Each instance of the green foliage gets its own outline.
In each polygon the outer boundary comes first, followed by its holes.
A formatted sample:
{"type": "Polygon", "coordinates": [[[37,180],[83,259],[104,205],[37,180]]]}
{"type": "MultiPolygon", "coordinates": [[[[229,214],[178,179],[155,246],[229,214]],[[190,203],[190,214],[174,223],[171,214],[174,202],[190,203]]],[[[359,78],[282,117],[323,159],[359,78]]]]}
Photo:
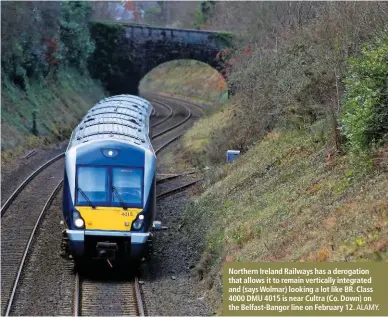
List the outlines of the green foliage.
{"type": "Polygon", "coordinates": [[[25,89],[26,83],[26,78],[34,76],[38,76],[47,72],[49,68],[49,64],[46,57],[46,40],[55,38],[57,31],[54,21],[59,12],[59,3],[26,2],[22,3],[14,2],[1,2],[1,11],[2,17],[1,21],[2,33],[2,39],[1,43],[2,53],[1,59],[2,71],[2,75],[6,74],[16,83],[25,89]]]}
{"type": "MultiPolygon", "coordinates": [[[[311,46],[305,44],[300,40],[290,44],[277,52],[264,52],[260,49],[254,50],[246,55],[243,50],[233,56],[234,65],[228,75],[228,84],[236,92],[238,100],[235,104],[233,116],[228,125],[216,131],[209,146],[209,154],[218,152],[223,153],[229,148],[245,151],[257,142],[262,137],[275,127],[289,128],[307,131],[314,122],[327,117],[328,107],[327,103],[332,102],[332,98],[335,93],[335,78],[334,73],[327,70],[328,65],[323,62],[326,54],[322,45],[311,46]],[[217,149],[211,152],[211,148],[217,149]]],[[[218,153],[218,158],[214,156],[214,163],[224,161],[224,156],[218,153]]]]}
{"type": "Polygon", "coordinates": [[[80,74],[78,69],[68,68],[60,68],[53,81],[52,77],[40,80],[26,78],[28,89],[24,90],[10,80],[7,75],[3,75],[1,98],[2,102],[2,149],[16,155],[21,153],[15,153],[16,148],[20,146],[25,147],[34,147],[54,141],[63,140],[69,137],[75,126],[93,103],[104,97],[104,92],[100,84],[95,82],[88,76],[80,74]],[[29,141],[33,139],[35,143],[29,141]]]}
{"type": "Polygon", "coordinates": [[[214,1],[201,1],[198,6],[196,10],[194,25],[195,29],[201,29],[202,26],[207,23],[214,11],[214,6],[215,8],[216,2],[214,1]]]}
{"type": "Polygon", "coordinates": [[[108,91],[115,94],[115,89],[118,91],[129,84],[126,79],[133,68],[132,57],[128,52],[116,50],[118,46],[122,45],[122,35],[125,31],[125,26],[119,23],[99,22],[90,22],[90,29],[91,35],[95,42],[96,48],[89,61],[88,66],[91,75],[101,81],[108,91]]]}
{"type": "Polygon", "coordinates": [[[387,82],[388,78],[388,36],[384,35],[376,40],[375,42],[364,47],[361,56],[349,59],[349,70],[345,81],[346,85],[346,89],[343,102],[344,104],[341,121],[342,125],[342,131],[348,141],[351,152],[361,152],[370,149],[372,145],[380,143],[386,140],[388,132],[388,86],[387,82]]]}
{"type": "Polygon", "coordinates": [[[219,31],[216,33],[214,33],[209,36],[210,39],[214,39],[215,41],[219,41],[221,45],[219,46],[227,47],[231,47],[233,44],[234,37],[232,32],[226,31],[219,31]]]}
{"type": "MultiPolygon", "coordinates": [[[[232,30],[234,34],[233,44],[239,44],[240,49],[231,50],[231,56],[220,55],[227,68],[228,85],[234,94],[234,113],[225,129],[218,129],[212,137],[206,153],[214,158],[213,163],[224,162],[223,152],[229,148],[233,148],[245,151],[256,144],[265,135],[276,127],[303,130],[308,133],[313,123],[324,119],[327,123],[323,132],[331,132],[326,142],[335,146],[336,150],[341,150],[342,141],[338,127],[339,103],[344,86],[342,80],[348,57],[359,53],[363,44],[386,26],[387,20],[381,7],[371,3],[357,4],[353,8],[344,3],[336,3],[313,5],[264,2],[237,2],[232,4],[216,6],[216,18],[211,21],[213,25],[232,30]],[[366,12],[375,18],[364,19],[366,12]]],[[[374,120],[382,123],[387,121],[387,111],[382,109],[374,120]]],[[[379,130],[380,137],[384,138],[386,131],[379,130]]],[[[379,71],[384,72],[386,64],[379,71]]]]}
{"type": "Polygon", "coordinates": [[[35,78],[43,79],[51,73],[55,73],[60,66],[71,66],[82,70],[86,69],[86,62],[94,47],[93,42],[90,38],[87,23],[92,10],[90,2],[72,1],[58,2],[50,1],[14,2],[10,1],[1,3],[2,13],[2,54],[1,61],[3,78],[7,77],[21,88],[27,90],[29,81],[28,79],[35,78]]]}
{"type": "Polygon", "coordinates": [[[94,50],[94,44],[91,39],[89,33],[89,29],[87,23],[90,17],[92,8],[90,2],[84,1],[65,1],[61,3],[60,37],[63,47],[63,53],[65,60],[69,65],[77,67],[82,70],[86,70],[87,59],[94,50]]]}

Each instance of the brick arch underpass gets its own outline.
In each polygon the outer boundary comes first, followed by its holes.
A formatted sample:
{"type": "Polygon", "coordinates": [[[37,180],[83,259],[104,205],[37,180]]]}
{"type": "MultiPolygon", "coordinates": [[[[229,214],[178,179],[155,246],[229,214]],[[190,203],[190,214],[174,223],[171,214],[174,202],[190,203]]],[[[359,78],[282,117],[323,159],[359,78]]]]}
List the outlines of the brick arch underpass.
{"type": "Polygon", "coordinates": [[[138,88],[140,81],[147,73],[160,64],[177,59],[194,59],[205,63],[218,70],[225,78],[224,65],[216,57],[220,51],[230,46],[231,40],[231,35],[224,32],[166,28],[127,24],[102,22],[95,21],[90,23],[91,35],[96,44],[96,48],[89,62],[89,70],[92,76],[100,80],[111,94],[119,94],[123,93],[138,94],[138,88]]]}

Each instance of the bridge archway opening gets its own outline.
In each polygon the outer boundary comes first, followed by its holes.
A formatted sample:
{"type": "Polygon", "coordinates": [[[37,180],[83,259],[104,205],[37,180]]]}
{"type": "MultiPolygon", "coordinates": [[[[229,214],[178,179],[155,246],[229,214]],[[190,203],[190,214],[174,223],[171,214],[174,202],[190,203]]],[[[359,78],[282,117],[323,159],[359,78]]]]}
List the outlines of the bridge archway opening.
{"type": "Polygon", "coordinates": [[[204,31],[155,27],[114,23],[107,23],[100,21],[92,21],[90,25],[90,33],[95,43],[95,49],[88,63],[88,68],[91,75],[100,81],[110,94],[138,94],[138,87],[141,79],[154,68],[168,61],[184,59],[196,60],[207,64],[221,72],[225,69],[224,61],[219,58],[222,51],[231,44],[230,36],[224,32],[204,31]]]}
{"type": "Polygon", "coordinates": [[[206,63],[197,60],[187,59],[177,59],[171,61],[165,62],[158,65],[152,69],[142,77],[139,83],[138,90],[139,94],[150,92],[163,92],[206,100],[210,102],[219,102],[228,98],[228,85],[226,80],[222,74],[215,68],[206,63]]]}

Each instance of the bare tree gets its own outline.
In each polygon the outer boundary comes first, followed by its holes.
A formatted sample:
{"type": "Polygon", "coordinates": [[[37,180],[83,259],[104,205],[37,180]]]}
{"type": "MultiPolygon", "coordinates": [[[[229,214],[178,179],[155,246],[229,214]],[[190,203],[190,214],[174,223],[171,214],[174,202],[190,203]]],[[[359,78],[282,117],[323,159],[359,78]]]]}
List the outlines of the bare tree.
{"type": "Polygon", "coordinates": [[[123,1],[94,1],[96,2],[92,2],[93,6],[92,17],[92,19],[99,20],[116,20],[122,18],[124,18],[126,14],[128,14],[126,9],[123,6],[123,1]]]}

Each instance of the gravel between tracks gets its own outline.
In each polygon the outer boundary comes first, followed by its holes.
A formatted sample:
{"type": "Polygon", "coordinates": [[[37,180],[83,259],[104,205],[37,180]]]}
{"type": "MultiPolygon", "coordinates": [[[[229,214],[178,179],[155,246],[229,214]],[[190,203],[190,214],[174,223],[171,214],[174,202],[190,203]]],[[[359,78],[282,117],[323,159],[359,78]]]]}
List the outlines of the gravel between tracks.
{"type": "Polygon", "coordinates": [[[141,270],[142,274],[140,275],[144,282],[142,288],[143,300],[145,304],[146,314],[152,316],[156,315],[179,316],[196,315],[210,315],[210,309],[204,299],[205,294],[204,291],[197,287],[198,281],[193,273],[194,267],[200,258],[201,252],[198,250],[194,241],[190,241],[181,228],[183,224],[182,221],[182,215],[187,199],[187,192],[176,194],[157,203],[157,219],[162,221],[162,225],[167,226],[167,230],[160,231],[155,233],[154,252],[150,261],[142,265],[141,270]]]}

